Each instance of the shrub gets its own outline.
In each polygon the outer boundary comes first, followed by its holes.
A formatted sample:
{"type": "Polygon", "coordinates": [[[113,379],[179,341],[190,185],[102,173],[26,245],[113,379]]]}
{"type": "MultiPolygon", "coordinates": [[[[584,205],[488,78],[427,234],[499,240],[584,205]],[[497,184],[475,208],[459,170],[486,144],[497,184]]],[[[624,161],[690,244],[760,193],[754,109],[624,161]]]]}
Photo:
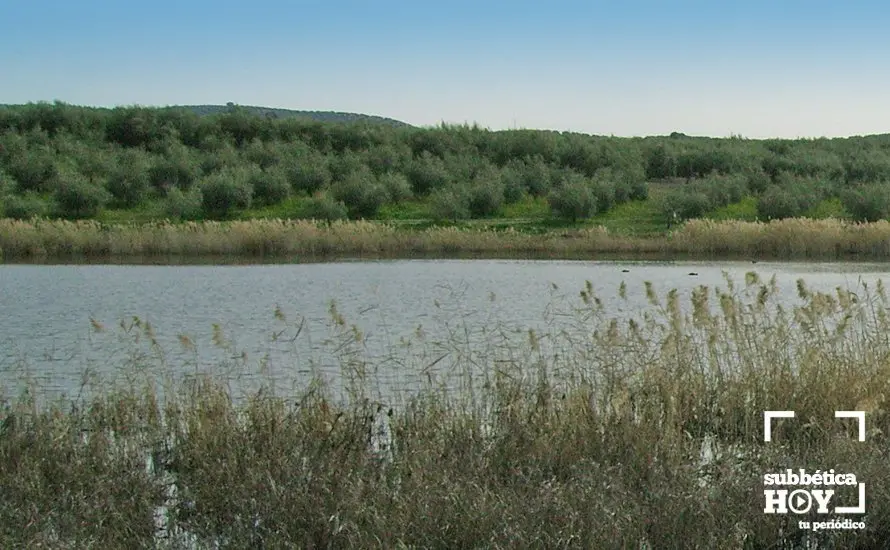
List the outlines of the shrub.
{"type": "Polygon", "coordinates": [[[470,183],[466,192],[471,216],[478,218],[490,216],[496,213],[504,201],[504,189],[499,170],[491,165],[479,171],[470,183]]]}
{"type": "Polygon", "coordinates": [[[213,218],[227,218],[236,209],[244,209],[250,206],[253,193],[250,183],[250,179],[253,174],[252,170],[241,167],[236,168],[227,168],[204,177],[199,184],[202,196],[202,204],[205,214],[213,218]]]}
{"type": "Polygon", "coordinates": [[[410,163],[406,174],[412,187],[414,194],[418,196],[425,196],[436,190],[444,187],[450,179],[450,174],[446,169],[443,161],[427,152],[423,152],[419,157],[415,159],[410,163]]]}
{"type": "Polygon", "coordinates": [[[249,180],[253,189],[253,197],[258,205],[271,205],[279,203],[288,198],[291,192],[291,186],[284,171],[277,167],[273,167],[254,171],[249,180]]]}
{"type": "Polygon", "coordinates": [[[545,197],[552,188],[553,175],[551,169],[545,161],[543,157],[539,155],[535,155],[530,157],[526,157],[523,162],[524,166],[523,171],[523,183],[524,187],[529,194],[535,197],[545,197]]]}
{"type": "Polygon", "coordinates": [[[760,218],[766,220],[791,218],[799,216],[802,212],[800,202],[796,196],[787,188],[777,185],[772,185],[760,196],[757,202],[757,213],[760,218]]]}
{"type": "Polygon", "coordinates": [[[549,194],[548,199],[551,210],[555,216],[575,222],[580,219],[587,218],[596,213],[598,206],[596,196],[589,181],[579,174],[574,174],[561,183],[549,194]]]}
{"type": "Polygon", "coordinates": [[[366,161],[369,167],[375,175],[380,176],[391,173],[401,172],[411,158],[411,152],[410,147],[402,144],[384,144],[372,148],[368,150],[366,161]]]}
{"type": "Polygon", "coordinates": [[[151,161],[147,154],[140,150],[134,149],[128,149],[121,151],[111,169],[105,184],[113,199],[116,204],[125,207],[131,207],[137,205],[145,199],[150,187],[150,171],[151,161]]]}
{"type": "Polygon", "coordinates": [[[341,201],[337,201],[325,194],[313,197],[307,200],[301,209],[300,218],[330,221],[339,220],[344,220],[348,218],[348,210],[345,204],[341,201]]]}
{"type": "MultiPolygon", "coordinates": [[[[169,187],[174,186],[182,190],[186,190],[192,187],[199,177],[199,166],[190,150],[183,145],[175,145],[170,147],[160,156],[155,157],[148,169],[148,177],[150,185],[163,192],[169,187]]],[[[205,163],[206,167],[213,166],[211,172],[225,165],[234,165],[233,160],[224,156],[211,163],[205,163]],[[215,161],[219,161],[218,166],[215,161]]]]}
{"type": "Polygon", "coordinates": [[[516,159],[512,159],[506,163],[500,174],[503,191],[503,199],[505,204],[513,204],[519,202],[524,196],[526,191],[523,179],[523,173],[525,169],[525,164],[521,161],[516,159]]]}
{"type": "Polygon", "coordinates": [[[199,165],[201,174],[208,175],[217,172],[225,168],[238,166],[242,163],[237,150],[229,143],[223,142],[219,147],[202,155],[199,165]]]}
{"type": "Polygon", "coordinates": [[[438,189],[430,194],[430,213],[434,220],[439,221],[455,221],[469,219],[471,215],[469,200],[464,188],[455,186],[451,186],[438,189]]]}
{"type": "Polygon", "coordinates": [[[650,179],[666,179],[674,176],[676,170],[674,158],[668,152],[664,143],[659,143],[646,152],[646,163],[645,176],[650,179]]]}
{"type": "Polygon", "coordinates": [[[844,207],[856,221],[873,222],[890,217],[890,184],[886,183],[860,185],[853,188],[845,189],[841,194],[840,198],[844,207]]]}
{"type": "Polygon", "coordinates": [[[388,201],[393,202],[398,202],[410,199],[413,195],[410,183],[404,174],[391,172],[387,172],[377,178],[386,191],[388,201]]]}
{"type": "Polygon", "coordinates": [[[283,144],[275,142],[264,141],[258,138],[254,138],[244,147],[243,156],[246,161],[258,165],[264,170],[277,165],[281,162],[283,144]]]}
{"type": "Polygon", "coordinates": [[[351,151],[347,151],[342,154],[331,154],[327,156],[327,160],[330,174],[332,179],[336,181],[341,181],[346,179],[350,174],[368,169],[362,157],[356,153],[351,151]]]}
{"type": "Polygon", "coordinates": [[[330,190],[332,198],[345,204],[348,210],[350,218],[372,218],[387,199],[387,192],[367,166],[357,171],[350,173],[343,179],[332,184],[330,190]]]}
{"type": "Polygon", "coordinates": [[[32,147],[19,156],[12,158],[6,168],[7,171],[17,183],[19,191],[49,192],[55,189],[59,173],[53,153],[48,148],[36,148],[32,147]]]}
{"type": "Polygon", "coordinates": [[[162,210],[167,217],[177,220],[196,220],[201,219],[203,210],[203,198],[200,188],[195,186],[184,192],[176,186],[168,188],[167,194],[162,203],[162,210]]]}
{"type": "Polygon", "coordinates": [[[27,192],[22,195],[9,195],[2,199],[2,208],[1,212],[3,217],[22,220],[36,217],[47,217],[53,210],[55,205],[32,192],[27,192]]]}
{"type": "Polygon", "coordinates": [[[741,172],[745,179],[745,184],[748,191],[753,194],[759,194],[763,192],[768,188],[772,181],[771,177],[762,167],[753,167],[741,172]]]}
{"type": "Polygon", "coordinates": [[[700,189],[691,187],[689,188],[682,188],[666,195],[662,207],[663,213],[668,220],[687,220],[701,217],[713,207],[707,194],[700,189]]]}
{"type": "Polygon", "coordinates": [[[95,217],[98,213],[112,198],[110,193],[101,186],[89,183],[83,175],[71,169],[67,169],[60,174],[58,187],[55,193],[55,200],[58,208],[59,216],[67,218],[88,218],[95,217]]]}
{"type": "Polygon", "coordinates": [[[316,153],[311,153],[304,155],[291,157],[283,160],[283,169],[290,184],[295,192],[312,195],[330,184],[331,180],[331,175],[323,155],[316,153]]]}

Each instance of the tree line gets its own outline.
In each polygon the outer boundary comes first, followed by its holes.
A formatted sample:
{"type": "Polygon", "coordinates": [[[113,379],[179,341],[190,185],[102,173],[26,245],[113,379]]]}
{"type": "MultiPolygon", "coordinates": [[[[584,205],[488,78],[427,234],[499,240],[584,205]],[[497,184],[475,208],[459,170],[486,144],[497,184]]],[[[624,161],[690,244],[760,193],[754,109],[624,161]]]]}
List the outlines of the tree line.
{"type": "Polygon", "coordinates": [[[200,116],[185,108],[122,107],[111,109],[80,107],[57,102],[0,107],[0,204],[6,217],[56,216],[68,218],[92,218],[105,208],[132,209],[155,207],[160,215],[173,219],[225,219],[249,208],[281,204],[294,196],[304,198],[292,217],[337,218],[374,218],[383,206],[413,200],[426,201],[434,219],[451,220],[491,217],[504,206],[532,198],[546,199],[554,216],[577,222],[628,201],[647,199],[650,181],[676,181],[663,201],[664,215],[682,219],[692,218],[749,196],[756,197],[758,213],[765,219],[800,216],[822,199],[839,198],[853,217],[873,220],[890,216],[890,136],[875,136],[845,139],[781,140],[711,139],[677,135],[645,138],[620,138],[538,130],[492,131],[469,125],[443,125],[433,128],[397,127],[365,121],[339,123],[258,117],[236,106],[213,116],[200,116]]]}

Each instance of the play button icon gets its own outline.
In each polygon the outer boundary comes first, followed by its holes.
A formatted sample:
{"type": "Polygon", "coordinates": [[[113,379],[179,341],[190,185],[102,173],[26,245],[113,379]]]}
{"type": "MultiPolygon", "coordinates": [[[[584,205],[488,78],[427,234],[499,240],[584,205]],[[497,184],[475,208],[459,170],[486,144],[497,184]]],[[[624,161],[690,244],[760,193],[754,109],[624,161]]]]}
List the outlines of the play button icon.
{"type": "Polygon", "coordinates": [[[812,505],[812,496],[808,491],[799,489],[794,491],[789,495],[788,506],[793,513],[800,514],[808,513],[812,505]]]}

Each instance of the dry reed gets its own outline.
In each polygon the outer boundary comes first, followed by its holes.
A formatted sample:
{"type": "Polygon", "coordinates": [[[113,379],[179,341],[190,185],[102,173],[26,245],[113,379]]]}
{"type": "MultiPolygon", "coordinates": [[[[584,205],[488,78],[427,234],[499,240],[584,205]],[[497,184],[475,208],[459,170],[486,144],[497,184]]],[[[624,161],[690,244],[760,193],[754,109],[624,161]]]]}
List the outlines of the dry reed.
{"type": "MultiPolygon", "coordinates": [[[[36,403],[32,396],[9,402],[0,438],[0,545],[7,547],[150,547],[164,543],[200,546],[342,548],[394,547],[737,548],[803,548],[802,541],[816,538],[837,548],[876,548],[890,539],[887,399],[890,394],[890,304],[882,286],[862,292],[812,293],[800,282],[801,305],[790,310],[777,307],[775,284],[750,273],[741,288],[698,288],[687,305],[673,292],[662,298],[649,291],[651,307],[632,321],[611,317],[589,284],[571,313],[588,337],[534,333],[495,350],[481,368],[459,353],[471,340],[453,342],[456,375],[473,377],[449,392],[431,384],[399,402],[380,405],[369,399],[370,371],[343,367],[354,378],[345,399],[337,399],[323,384],[312,382],[297,395],[278,395],[268,387],[239,402],[221,380],[198,376],[159,397],[149,385],[104,389],[81,402],[36,403]],[[789,467],[854,472],[868,487],[866,530],[811,534],[798,528],[796,516],[764,515],[762,475],[789,467]],[[833,410],[866,409],[868,440],[857,443],[855,427],[834,421],[833,410]],[[777,425],[773,444],[762,441],[762,411],[791,409],[798,418],[777,425]],[[158,540],[155,511],[165,509],[164,536],[181,538],[158,540]],[[139,448],[158,448],[147,467],[139,448]]],[[[338,347],[361,340],[333,307],[331,324],[344,340],[338,347]]]]}

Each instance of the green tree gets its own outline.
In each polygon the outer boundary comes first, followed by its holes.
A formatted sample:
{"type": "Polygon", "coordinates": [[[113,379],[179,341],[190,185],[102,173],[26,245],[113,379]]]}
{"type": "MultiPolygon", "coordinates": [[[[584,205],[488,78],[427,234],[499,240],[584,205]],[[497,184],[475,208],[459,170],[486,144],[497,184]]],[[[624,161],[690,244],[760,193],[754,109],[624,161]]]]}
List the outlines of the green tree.
{"type": "Polygon", "coordinates": [[[465,188],[451,185],[447,187],[437,189],[430,194],[430,211],[434,220],[439,221],[456,221],[469,219],[471,215],[469,198],[465,192],[465,188]]]}
{"type": "Polygon", "coordinates": [[[859,185],[843,190],[840,197],[842,204],[855,220],[865,222],[872,222],[890,218],[890,183],[873,183],[859,185]]]}
{"type": "Polygon", "coordinates": [[[77,219],[95,217],[99,212],[111,199],[110,193],[102,187],[91,183],[81,174],[72,169],[67,168],[60,173],[58,187],[55,193],[55,200],[61,217],[77,219]]]}
{"type": "Polygon", "coordinates": [[[387,198],[387,191],[365,165],[364,168],[348,174],[344,179],[334,182],[330,189],[332,198],[336,201],[342,201],[347,207],[350,218],[373,218],[379,209],[385,202],[387,198]]]}
{"type": "Polygon", "coordinates": [[[305,219],[312,219],[325,221],[344,220],[348,218],[348,210],[345,204],[341,201],[337,201],[325,194],[312,197],[305,202],[299,217],[305,219]]]}
{"type": "Polygon", "coordinates": [[[151,169],[151,157],[141,149],[126,149],[120,151],[111,168],[105,186],[110,193],[115,204],[122,207],[132,207],[137,205],[147,198],[150,187],[151,169]]]}
{"type": "Polygon", "coordinates": [[[279,203],[288,198],[291,192],[291,186],[283,169],[279,167],[269,167],[265,169],[254,170],[250,177],[250,184],[253,189],[255,202],[260,205],[271,205],[279,203]]]}
{"type": "Polygon", "coordinates": [[[575,222],[581,219],[587,218],[596,213],[598,206],[596,196],[588,179],[579,174],[572,174],[554,188],[547,197],[552,212],[555,216],[575,222]]]}
{"type": "Polygon", "coordinates": [[[235,210],[250,208],[253,191],[250,181],[254,171],[244,167],[227,167],[202,178],[199,184],[202,197],[202,206],[205,214],[213,218],[220,219],[228,218],[235,210]]]}
{"type": "Polygon", "coordinates": [[[418,196],[426,196],[435,190],[443,188],[450,181],[450,175],[446,169],[442,159],[434,156],[428,152],[424,152],[410,163],[406,174],[411,184],[414,194],[418,196]]]}

